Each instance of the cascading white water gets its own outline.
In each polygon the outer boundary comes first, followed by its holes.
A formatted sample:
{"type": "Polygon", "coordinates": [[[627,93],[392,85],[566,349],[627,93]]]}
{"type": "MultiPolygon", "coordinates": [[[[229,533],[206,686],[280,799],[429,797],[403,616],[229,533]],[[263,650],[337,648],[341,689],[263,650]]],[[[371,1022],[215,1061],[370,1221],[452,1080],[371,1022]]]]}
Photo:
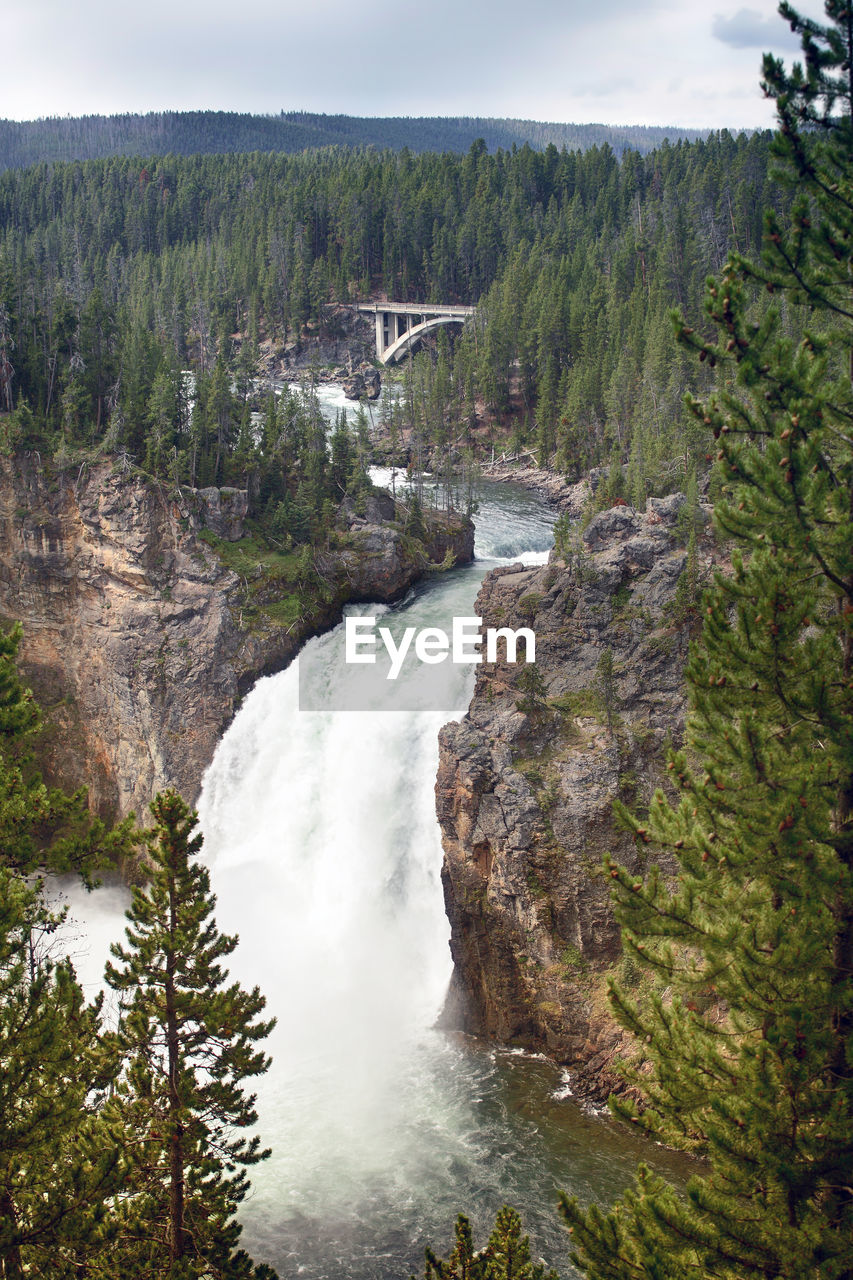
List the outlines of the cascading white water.
{"type": "MultiPolygon", "coordinates": [[[[278,1022],[267,1046],[275,1061],[257,1085],[260,1134],[274,1155],[251,1171],[253,1192],[241,1210],[245,1245],[255,1258],[310,1280],[398,1280],[421,1268],[424,1243],[445,1250],[457,1211],[468,1212],[481,1239],[502,1203],[516,1204],[540,1247],[566,1275],[565,1246],[554,1210],[557,1187],[605,1198],[625,1182],[639,1151],[623,1135],[559,1098],[550,1065],[447,1036],[433,1029],[449,976],[448,930],[440,885],[441,847],[433,806],[438,730],[448,712],[299,712],[296,665],[292,667],[255,685],[222,741],[205,778],[199,809],[217,902],[218,927],[241,936],[230,970],[246,985],[260,985],[278,1022]]],[[[449,627],[453,616],[471,615],[479,582],[490,565],[525,552],[541,562],[551,541],[551,516],[538,501],[507,486],[484,486],[477,521],[477,551],[484,559],[424,584],[398,608],[407,625],[449,627]]],[[[72,950],[85,986],[97,989],[109,940],[121,936],[126,893],[115,886],[90,896],[68,881],[64,886],[81,933],[72,950]]],[[[467,705],[473,668],[458,668],[458,713],[467,705]]],[[[334,649],[334,633],[309,644],[334,649]]]]}
{"type": "Polygon", "coordinates": [[[327,1193],[328,1161],[333,1152],[339,1192],[350,1196],[368,1172],[394,1159],[394,1144],[400,1129],[396,1083],[412,1041],[434,1018],[448,980],[447,926],[443,915],[433,799],[421,779],[434,777],[434,742],[441,716],[422,716],[416,725],[396,713],[300,713],[297,708],[297,670],[292,668],[254,687],[207,774],[199,811],[219,899],[218,923],[243,939],[234,967],[243,982],[261,985],[280,1021],[269,1046],[277,1066],[262,1086],[262,1110],[273,1108],[287,1138],[275,1156],[275,1177],[301,1199],[327,1193]]]}
{"type": "MultiPolygon", "coordinates": [[[[246,1218],[252,1236],[273,1252],[284,1220],[327,1224],[330,1202],[341,1206],[332,1219],[368,1228],[366,1202],[398,1200],[400,1179],[410,1182],[405,1198],[418,1198],[417,1159],[447,1161],[449,1150],[433,1149],[436,1126],[449,1132],[454,1101],[436,1090],[447,1049],[432,1029],[450,977],[448,931],[440,883],[441,850],[433,797],[439,729],[448,711],[411,713],[393,709],[401,696],[400,686],[390,681],[376,710],[358,712],[299,712],[297,670],[295,665],[255,686],[224,739],[206,776],[199,811],[218,896],[218,923],[242,937],[233,968],[243,982],[261,986],[280,1020],[269,1046],[276,1066],[258,1088],[262,1133],[276,1144],[273,1159],[255,1175],[256,1196],[246,1218]]],[[[486,562],[432,582],[402,605],[407,626],[450,625],[453,615],[470,613],[486,562]]],[[[526,510],[525,549],[544,559],[551,521],[537,504],[515,498],[526,510]]],[[[506,542],[508,520],[500,507],[484,504],[492,519],[478,519],[479,550],[491,551],[496,539],[506,542]]],[[[471,667],[454,669],[456,708],[460,715],[468,702],[471,667]]],[[[335,633],[310,643],[319,653],[342,654],[335,633]]]]}
{"type": "MultiPolygon", "coordinates": [[[[354,423],[360,412],[364,412],[371,427],[375,426],[380,410],[378,402],[352,400],[346,396],[342,384],[331,382],[315,382],[313,394],[329,427],[333,426],[340,412],[343,411],[350,425],[354,423]]],[[[301,395],[310,389],[310,376],[302,382],[273,383],[275,391],[281,391],[285,385],[291,392],[301,395]]],[[[392,403],[399,395],[399,385],[391,385],[389,393],[392,403]]]]}

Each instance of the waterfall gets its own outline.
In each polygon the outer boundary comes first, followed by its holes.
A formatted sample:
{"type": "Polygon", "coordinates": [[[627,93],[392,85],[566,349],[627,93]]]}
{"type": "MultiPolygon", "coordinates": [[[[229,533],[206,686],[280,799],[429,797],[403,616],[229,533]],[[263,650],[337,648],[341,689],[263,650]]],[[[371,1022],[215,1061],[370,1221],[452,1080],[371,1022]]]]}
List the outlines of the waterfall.
{"type": "MultiPolygon", "coordinates": [[[[279,1021],[268,1047],[276,1064],[259,1086],[260,1129],[275,1155],[253,1178],[258,1192],[246,1220],[260,1244],[280,1242],[282,1217],[290,1217],[299,1238],[319,1230],[321,1254],[329,1252],[329,1221],[346,1236],[365,1233],[361,1248],[377,1240],[374,1206],[418,1202],[425,1181],[433,1196],[439,1175],[453,1188],[453,1159],[464,1161],[465,1101],[446,1083],[455,1055],[433,1029],[452,971],[440,878],[442,854],[434,806],[438,730],[453,711],[407,712],[394,709],[406,694],[391,681],[371,711],[299,712],[299,663],[310,659],[311,679],[331,682],[343,677],[339,630],[314,641],[290,669],[256,684],[224,738],[205,777],[199,811],[218,898],[218,924],[242,937],[232,968],[245,984],[260,985],[279,1021]]],[[[506,512],[506,493],[487,499],[478,522],[478,551],[493,558],[432,580],[394,610],[396,626],[450,626],[453,615],[471,614],[480,580],[490,564],[518,549],[541,561],[550,542],[550,518],[538,502],[515,494],[516,515],[506,512]]],[[[473,667],[453,668],[451,702],[460,716],[470,700],[473,667]]],[[[420,1204],[413,1217],[419,1222],[427,1206],[420,1204]]]]}
{"type": "MultiPolygon", "coordinates": [[[[553,1206],[556,1185],[568,1185],[566,1152],[577,1165],[577,1140],[565,1134],[566,1103],[555,1100],[556,1077],[550,1065],[464,1042],[434,1030],[451,970],[440,876],[442,852],[434,808],[438,729],[454,713],[395,711],[400,692],[392,682],[372,711],[300,712],[299,659],[284,672],[259,681],[245,699],[206,773],[199,809],[221,929],[241,937],[230,965],[232,976],[263,991],[278,1023],[266,1046],[274,1065],[257,1084],[260,1135],[274,1155],[252,1171],[253,1193],[241,1210],[245,1245],[256,1259],[311,1280],[390,1280],[420,1269],[424,1242],[445,1248],[458,1210],[469,1212],[482,1233],[505,1200],[524,1209],[529,1224],[560,1241],[553,1206]]],[[[483,486],[477,524],[477,563],[430,579],[392,611],[394,625],[450,627],[453,616],[471,616],[479,583],[489,566],[519,558],[542,563],[551,543],[551,515],[538,500],[507,486],[483,486]]],[[[65,883],[90,950],[74,956],[86,985],[97,986],[109,938],[121,936],[123,891],[115,887],[91,897],[65,883]]],[[[309,642],[312,678],[335,681],[340,637],[335,632],[309,642]]],[[[454,668],[451,704],[459,716],[470,699],[473,667],[454,668]]],[[[573,1112],[575,1125],[594,1122],[573,1112]]]]}

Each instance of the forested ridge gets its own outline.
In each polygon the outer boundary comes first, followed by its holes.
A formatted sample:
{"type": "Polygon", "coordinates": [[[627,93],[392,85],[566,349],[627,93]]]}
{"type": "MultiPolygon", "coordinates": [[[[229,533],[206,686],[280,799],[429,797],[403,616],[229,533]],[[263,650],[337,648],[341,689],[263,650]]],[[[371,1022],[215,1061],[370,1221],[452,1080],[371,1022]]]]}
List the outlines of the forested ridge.
{"type": "Polygon", "coordinates": [[[517,444],[535,448],[540,462],[574,472],[612,457],[634,462],[634,484],[650,487],[662,460],[689,454],[680,398],[702,374],[670,349],[668,311],[674,304],[697,316],[703,281],[732,247],[749,253],[759,242],[762,207],[787,199],[767,181],[768,134],[734,137],[724,131],[703,141],[665,146],[646,157],[628,151],[620,161],[608,145],[581,152],[523,149],[491,155],[481,140],[464,155],[329,149],[288,157],[268,154],[114,159],[39,166],[0,175],[0,350],[6,371],[0,407],[18,411],[5,421],[9,445],[122,450],[153,471],[171,459],[174,479],[192,483],[245,482],[273,444],[240,433],[261,346],[274,351],[335,324],[328,306],[383,294],[399,300],[476,303],[481,309],[452,351],[441,343],[438,364],[426,359],[409,402],[411,425],[444,445],[473,443],[476,423],[502,420],[517,444]],[[189,406],[181,369],[197,376],[197,395],[189,406]]]}
{"type": "MultiPolygon", "coordinates": [[[[631,973],[609,986],[612,1009],[643,1057],[622,1065],[633,1092],[614,1099],[614,1110],[639,1129],[702,1160],[683,1190],[639,1167],[634,1184],[609,1211],[561,1197],[573,1262],[592,1280],[850,1280],[853,1275],[853,389],[853,1],[826,0],[827,27],[781,8],[804,45],[793,72],[767,55],[763,83],[779,112],[776,138],[718,136],[619,161],[610,149],[498,152],[476,143],[465,156],[332,150],[302,155],[100,160],[9,172],[0,177],[0,419],[3,451],[36,450],[47,472],[103,453],[176,484],[245,483],[271,536],[309,543],[330,526],[337,496],[363,490],[367,437],[339,422],[331,444],[311,403],[257,389],[260,350],[305,341],[335,320],[328,306],[375,294],[479,303],[476,323],[413,362],[399,414],[388,422],[441,453],[508,442],[569,473],[610,460],[603,500],[641,499],[716,457],[712,494],[726,568],[690,606],[697,632],[686,672],[690,706],[684,746],[668,754],[667,782],[644,807],[618,808],[637,850],[627,866],[604,859],[631,973]],[[770,153],[783,185],[767,182],[770,153]]],[[[173,791],[156,798],[148,832],[128,822],[110,834],[87,816],[84,800],[47,789],[32,758],[40,716],[15,669],[19,630],[0,635],[0,1264],[3,1277],[273,1280],[240,1249],[236,1215],[248,1188],[246,1169],[264,1158],[250,1085],[269,1068],[264,997],[226,977],[236,938],[219,932],[193,814],[173,791]],[[83,872],[142,848],[148,870],[105,974],[120,1016],[111,1026],[51,945],[61,924],[33,873],[41,866],[83,872]]],[[[448,1259],[426,1252],[429,1280],[546,1280],[513,1211],[503,1209],[482,1251],[463,1216],[448,1259]]],[[[564,523],[554,564],[584,574],[564,523]]],[[[531,680],[520,712],[542,715],[548,688],[531,680]]],[[[613,655],[598,668],[613,697],[613,655]]]]}
{"type": "Polygon", "coordinates": [[[95,159],[113,155],[146,155],[268,151],[295,152],[323,146],[372,146],[380,150],[443,151],[465,152],[480,137],[491,151],[526,144],[542,149],[549,144],[580,150],[607,142],[619,153],[628,148],[645,153],[665,140],[696,139],[708,131],[674,127],[573,124],[481,117],[361,117],[293,111],[270,115],[209,111],[164,111],[141,114],[92,115],[24,121],[0,120],[0,168],[24,167],[37,162],[95,159]]]}

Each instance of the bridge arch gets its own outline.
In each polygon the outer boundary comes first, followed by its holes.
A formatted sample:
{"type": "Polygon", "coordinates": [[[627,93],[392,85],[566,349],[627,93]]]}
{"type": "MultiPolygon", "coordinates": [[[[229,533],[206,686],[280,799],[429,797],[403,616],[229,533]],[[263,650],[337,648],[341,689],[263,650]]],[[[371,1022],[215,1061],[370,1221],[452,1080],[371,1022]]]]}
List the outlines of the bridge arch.
{"type": "Polygon", "coordinates": [[[388,365],[396,363],[409,351],[415,348],[424,336],[442,326],[453,324],[460,325],[465,322],[461,317],[441,316],[436,316],[421,322],[406,331],[387,348],[380,358],[383,364],[388,365]]]}

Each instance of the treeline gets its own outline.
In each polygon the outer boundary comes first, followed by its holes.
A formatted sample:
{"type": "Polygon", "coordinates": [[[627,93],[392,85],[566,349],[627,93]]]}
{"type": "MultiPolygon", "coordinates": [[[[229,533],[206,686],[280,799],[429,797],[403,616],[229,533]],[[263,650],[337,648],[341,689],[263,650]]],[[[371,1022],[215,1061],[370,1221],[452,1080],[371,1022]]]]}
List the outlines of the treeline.
{"type": "Polygon", "coordinates": [[[465,152],[481,137],[491,152],[528,144],[535,148],[555,147],[582,150],[607,143],[619,154],[629,148],[645,153],[669,140],[700,138],[704,131],[666,127],[552,123],[513,119],[469,117],[359,117],[294,111],[268,115],[217,111],[163,112],[141,114],[93,115],[25,121],[0,120],[0,169],[22,167],[44,162],[96,159],[120,155],[182,155],[260,151],[294,153],[325,146],[373,147],[392,150],[465,152]]]}
{"type": "Polygon", "coordinates": [[[671,348],[667,311],[674,305],[697,317],[703,280],[732,247],[751,253],[759,241],[762,207],[785,199],[767,185],[768,135],[734,138],[724,131],[704,141],[667,146],[645,157],[629,152],[620,162],[608,145],[581,152],[524,149],[491,155],[481,140],[465,156],[332,150],[291,157],[263,155],[111,160],[37,167],[0,174],[0,410],[18,409],[7,421],[8,442],[44,448],[106,447],[156,469],[171,457],[177,480],[219,484],[254,466],[258,436],[245,425],[261,343],[275,348],[336,323],[329,305],[383,292],[400,300],[480,303],[479,316],[449,356],[445,389],[428,414],[445,442],[472,442],[482,406],[498,417],[514,412],[515,444],[535,449],[540,462],[573,471],[606,461],[633,462],[639,486],[653,484],[657,463],[690,453],[679,402],[698,377],[671,348]],[[182,370],[193,371],[199,388],[192,409],[179,405],[182,370]]]}

